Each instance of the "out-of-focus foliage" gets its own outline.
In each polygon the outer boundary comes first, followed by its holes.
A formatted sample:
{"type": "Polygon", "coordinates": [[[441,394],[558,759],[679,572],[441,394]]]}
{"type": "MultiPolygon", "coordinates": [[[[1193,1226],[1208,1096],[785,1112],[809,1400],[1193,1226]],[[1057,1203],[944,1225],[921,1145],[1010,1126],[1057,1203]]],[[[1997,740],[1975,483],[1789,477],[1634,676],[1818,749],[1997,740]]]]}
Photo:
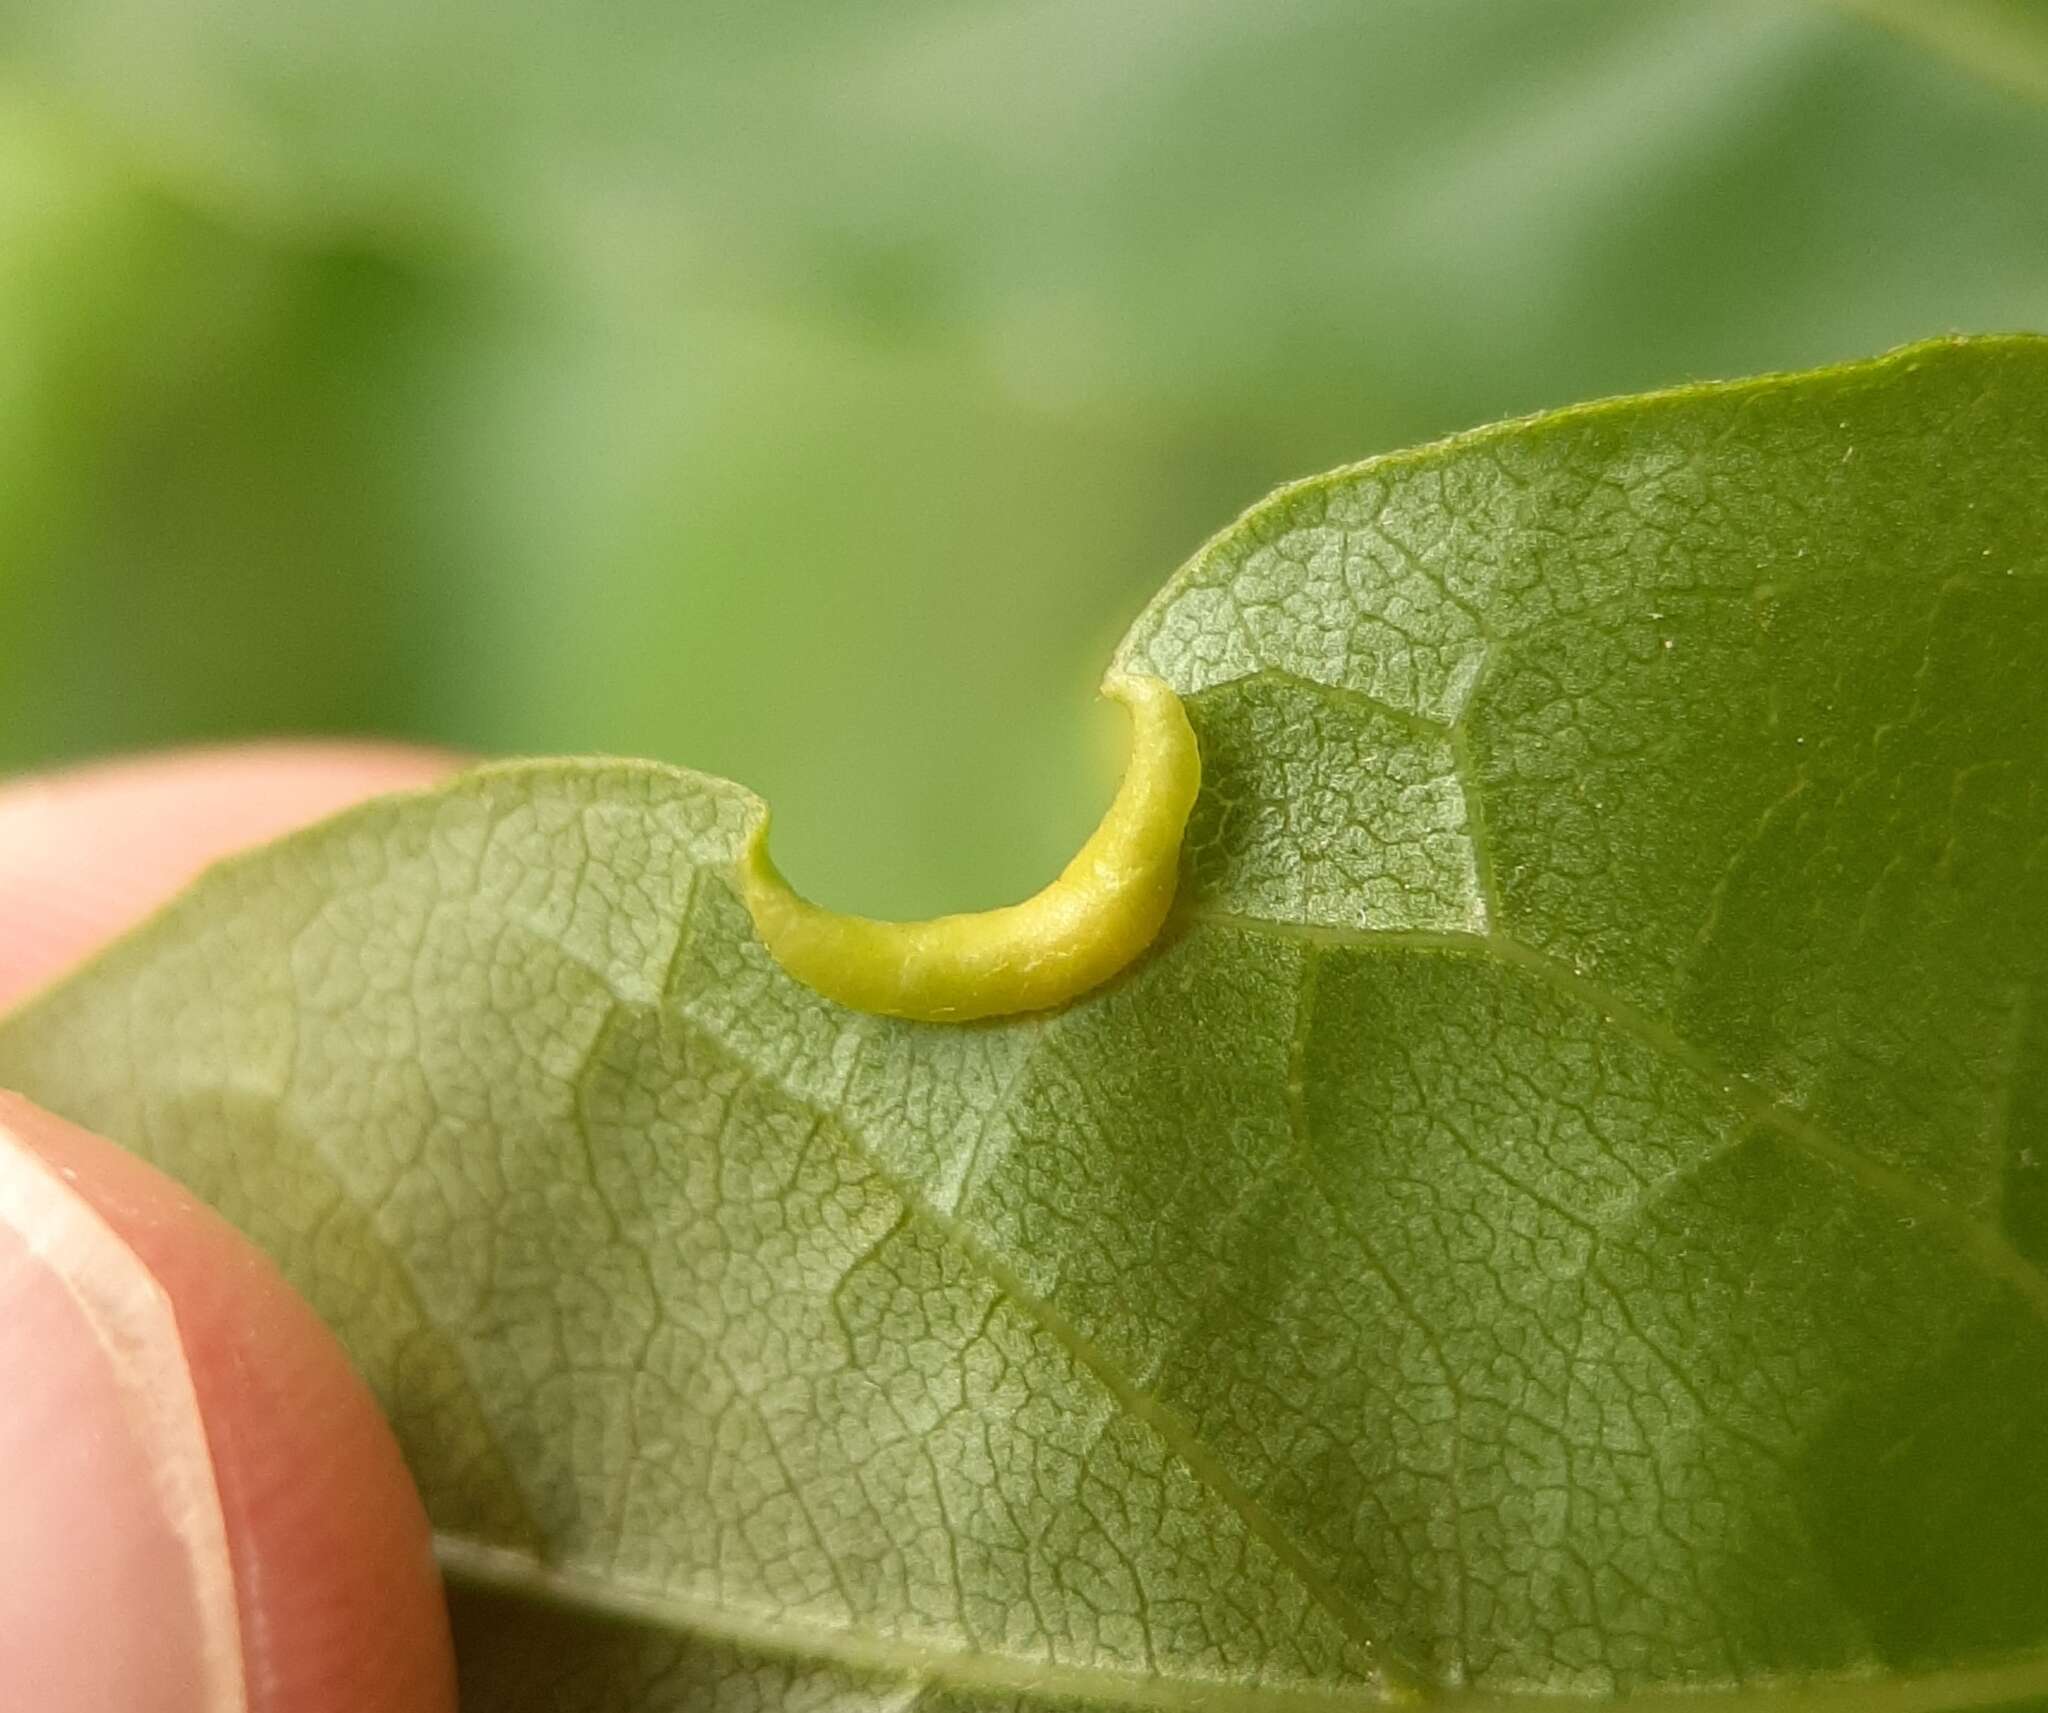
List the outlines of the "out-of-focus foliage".
{"type": "Polygon", "coordinates": [[[1077,843],[1109,784],[1079,761],[1086,686],[1136,605],[1203,535],[1277,480],[1501,414],[1621,389],[1842,358],[1936,331],[2048,325],[2048,37],[2025,8],[1480,0],[1313,4],[689,6],[509,0],[0,0],[0,765],[25,765],[124,744],[274,729],[368,728],[490,749],[653,753],[745,780],[778,805],[778,846],[794,879],[839,904],[889,912],[986,903],[1042,881],[1077,843]]]}

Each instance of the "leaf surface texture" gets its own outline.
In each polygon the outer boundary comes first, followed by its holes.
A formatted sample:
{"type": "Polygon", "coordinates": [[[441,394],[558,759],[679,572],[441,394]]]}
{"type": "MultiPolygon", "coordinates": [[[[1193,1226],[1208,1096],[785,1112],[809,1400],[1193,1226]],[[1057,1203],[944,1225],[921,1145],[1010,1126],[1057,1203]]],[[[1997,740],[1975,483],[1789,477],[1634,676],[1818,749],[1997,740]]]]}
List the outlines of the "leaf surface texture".
{"type": "Polygon", "coordinates": [[[0,1026],[0,1080],[147,1153],[257,1235],[342,1333],[392,1414],[444,1539],[475,1707],[629,1713],[1038,1707],[1365,1708],[1413,1690],[1476,1709],[1523,1696],[1721,1692],[1728,1707],[2010,1707],[2048,1690],[2048,341],[2000,338],[1917,347],[1865,366],[1611,402],[1499,427],[1285,488],[1207,545],[1136,621],[1117,663],[1165,677],[1185,697],[1205,759],[1175,916],[1154,948],[1110,988],[1055,1014],[956,1028],[861,1017],[797,988],[757,946],[728,874],[760,804],[739,787],[655,764],[556,762],[490,766],[430,795],[387,800],[218,870],[160,918],[0,1026]]]}

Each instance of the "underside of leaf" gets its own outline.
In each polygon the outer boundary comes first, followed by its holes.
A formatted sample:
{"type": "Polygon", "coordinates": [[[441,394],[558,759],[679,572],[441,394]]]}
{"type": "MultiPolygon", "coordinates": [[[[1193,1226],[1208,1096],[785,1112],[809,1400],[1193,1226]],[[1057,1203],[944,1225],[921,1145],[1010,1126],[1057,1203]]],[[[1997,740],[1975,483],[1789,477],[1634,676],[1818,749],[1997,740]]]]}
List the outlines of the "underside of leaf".
{"type": "Polygon", "coordinates": [[[156,1159],[258,1236],[342,1333],[393,1415],[446,1545],[475,1707],[610,1713],[965,1710],[1072,1700],[1125,1708],[1356,1709],[1419,1692],[1474,1711],[1538,1694],[1731,1708],[1962,1708],[2048,1697],[2048,341],[1945,341],[1840,370],[1600,404],[1492,429],[1283,489],[1209,544],[1145,610],[1116,659],[1184,700],[1203,764],[1171,919],[1130,969],[1061,1010],[958,1027],[847,1012],[790,979],[755,937],[734,873],[761,806],[737,787],[649,763],[520,763],[374,805],[219,870],[155,921],[0,1027],[0,1080],[156,1159]]]}

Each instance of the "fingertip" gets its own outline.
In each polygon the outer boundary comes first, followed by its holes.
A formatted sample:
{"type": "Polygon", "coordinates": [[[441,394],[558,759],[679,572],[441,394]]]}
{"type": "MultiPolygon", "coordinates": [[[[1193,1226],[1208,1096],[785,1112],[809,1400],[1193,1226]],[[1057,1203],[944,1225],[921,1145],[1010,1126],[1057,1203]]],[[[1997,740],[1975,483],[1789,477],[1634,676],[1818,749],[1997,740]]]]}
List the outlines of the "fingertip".
{"type": "MultiPolygon", "coordinates": [[[[10,1137],[108,1229],[168,1299],[201,1423],[229,1555],[250,1713],[443,1713],[454,1706],[454,1675],[446,1614],[426,1517],[391,1434],[337,1342],[263,1255],[212,1212],[145,1162],[12,1096],[0,1095],[0,1143],[10,1137]]],[[[0,1581],[23,1572],[0,1557],[0,1581]]],[[[118,1631],[123,1615],[110,1610],[105,1622],[118,1631]]],[[[0,1496],[11,1474],[0,1468],[0,1496]]]]}
{"type": "Polygon", "coordinates": [[[382,793],[428,786],[458,770],[463,760],[449,752],[392,745],[284,742],[108,761],[0,785],[0,1007],[49,980],[172,897],[210,863],[382,793]]]}

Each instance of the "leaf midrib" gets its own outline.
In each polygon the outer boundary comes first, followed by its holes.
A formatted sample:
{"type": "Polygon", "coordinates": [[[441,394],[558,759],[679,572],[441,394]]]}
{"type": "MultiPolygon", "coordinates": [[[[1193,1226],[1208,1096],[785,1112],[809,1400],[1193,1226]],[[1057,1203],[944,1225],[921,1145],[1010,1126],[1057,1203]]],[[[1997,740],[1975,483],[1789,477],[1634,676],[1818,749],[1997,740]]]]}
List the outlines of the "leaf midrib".
{"type": "Polygon", "coordinates": [[[563,1610],[596,1615],[792,1661],[890,1677],[922,1689],[946,1688],[1165,1713],[1377,1713],[1388,1707],[1426,1707],[1444,1713],[1541,1713],[1582,1706],[1608,1713],[1938,1713],[1997,1707],[2048,1693],[2048,1651],[2034,1652],[1987,1667],[1902,1674],[1883,1679],[1856,1676],[1626,1695],[1448,1691],[1437,1694],[1382,1692],[1367,1686],[1262,1685],[1145,1674],[1040,1662],[964,1649],[945,1652],[876,1633],[809,1625],[551,1567],[531,1555],[445,1534],[436,1537],[436,1553],[450,1582],[563,1610]]]}

